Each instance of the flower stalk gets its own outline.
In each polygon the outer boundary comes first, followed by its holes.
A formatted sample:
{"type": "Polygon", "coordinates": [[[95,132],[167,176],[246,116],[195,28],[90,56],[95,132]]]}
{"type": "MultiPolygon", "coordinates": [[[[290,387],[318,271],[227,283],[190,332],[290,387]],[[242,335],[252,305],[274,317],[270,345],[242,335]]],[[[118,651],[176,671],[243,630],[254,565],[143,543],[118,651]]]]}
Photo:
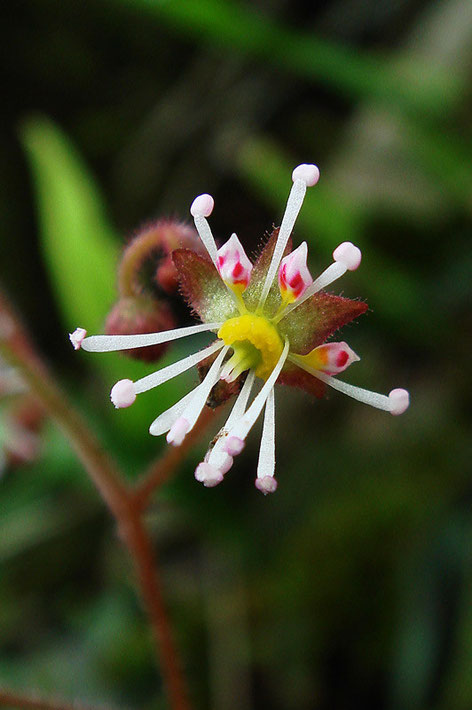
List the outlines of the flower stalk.
{"type": "MultiPolygon", "coordinates": [[[[116,521],[121,538],[132,560],[140,594],[150,620],[164,682],[172,710],[191,710],[187,690],[163,597],[162,586],[151,540],[143,521],[143,504],[138,504],[132,487],[127,484],[116,463],[104,451],[84,420],[77,412],[53,379],[48,370],[33,348],[16,315],[4,296],[0,292],[0,354],[3,359],[18,370],[27,385],[59,427],[71,444],[100,494],[116,521]]],[[[181,459],[176,457],[175,466],[181,459]]]]}

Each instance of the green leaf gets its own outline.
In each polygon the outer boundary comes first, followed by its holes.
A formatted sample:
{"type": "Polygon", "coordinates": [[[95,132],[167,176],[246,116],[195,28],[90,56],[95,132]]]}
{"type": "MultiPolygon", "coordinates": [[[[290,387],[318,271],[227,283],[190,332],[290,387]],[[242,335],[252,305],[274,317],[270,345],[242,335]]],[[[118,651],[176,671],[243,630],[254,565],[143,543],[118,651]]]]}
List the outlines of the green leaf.
{"type": "Polygon", "coordinates": [[[265,62],[294,73],[303,78],[320,82],[356,98],[370,96],[393,105],[424,112],[442,114],[448,105],[456,103],[463,91],[464,85],[460,78],[427,63],[403,57],[394,61],[390,58],[334,43],[309,33],[296,32],[276,22],[267,14],[261,13],[250,4],[231,0],[119,0],[134,10],[141,9],[171,28],[197,39],[199,43],[214,45],[234,54],[234,51],[259,58],[265,62]]]}
{"type": "Polygon", "coordinates": [[[64,315],[65,324],[71,330],[80,325],[92,332],[102,330],[105,315],[116,297],[115,282],[119,243],[104,213],[103,204],[98,188],[75,148],[59,128],[46,118],[34,118],[22,125],[21,134],[34,178],[42,240],[42,248],[58,301],[64,315]]]}
{"type": "MultiPolygon", "coordinates": [[[[43,117],[37,117],[24,123],[21,129],[21,137],[31,166],[36,194],[41,236],[41,246],[53,288],[64,317],[64,337],[78,326],[85,327],[90,334],[102,332],[106,316],[117,296],[116,285],[116,271],[120,241],[107,218],[98,186],[73,144],[53,122],[43,117]]],[[[116,380],[124,378],[137,379],[149,373],[153,366],[125,358],[121,353],[103,353],[92,358],[81,352],[77,357],[86,357],[89,365],[103,372],[103,403],[108,400],[109,389],[116,380]]],[[[128,437],[139,439],[148,436],[147,429],[157,412],[148,398],[148,406],[141,402],[125,412],[116,413],[110,408],[114,427],[125,430],[128,437]]],[[[180,396],[185,383],[176,381],[159,390],[159,411],[164,410],[180,396]]],[[[176,356],[172,353],[158,363],[162,367],[176,356]]]]}
{"type": "MultiPolygon", "coordinates": [[[[423,307],[424,295],[427,291],[416,275],[412,277],[400,263],[391,261],[379,253],[374,244],[369,244],[368,232],[365,228],[370,216],[368,212],[354,203],[348,194],[335,191],[330,183],[321,181],[314,189],[309,191],[295,226],[296,243],[300,243],[302,234],[315,248],[317,263],[322,265],[318,273],[329,264],[329,258],[335,246],[344,241],[349,240],[365,249],[365,262],[355,274],[355,282],[366,289],[361,295],[369,300],[369,304],[379,309],[386,318],[396,322],[403,329],[410,329],[416,333],[420,322],[423,329],[430,327],[427,311],[423,307]]],[[[238,156],[238,168],[242,178],[275,212],[275,220],[280,219],[291,185],[290,177],[294,164],[275,144],[264,139],[252,139],[240,148],[238,156]]]]}

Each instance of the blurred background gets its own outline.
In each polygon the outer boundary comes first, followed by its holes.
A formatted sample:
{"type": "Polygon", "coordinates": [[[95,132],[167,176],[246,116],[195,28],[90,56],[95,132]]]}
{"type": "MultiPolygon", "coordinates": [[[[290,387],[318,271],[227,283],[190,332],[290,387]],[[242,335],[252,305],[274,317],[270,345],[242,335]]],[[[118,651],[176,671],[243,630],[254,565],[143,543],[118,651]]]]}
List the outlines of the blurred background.
{"type": "MultiPolygon", "coordinates": [[[[378,710],[469,710],[472,706],[472,457],[470,412],[472,151],[472,3],[462,0],[239,0],[20,0],[0,5],[3,83],[0,147],[0,279],[66,390],[132,479],[165,447],[146,433],[151,420],[196,382],[192,373],[144,395],[131,410],[113,411],[107,395],[115,380],[150,372],[150,367],[118,355],[73,353],[66,334],[78,325],[99,333],[116,296],[116,264],[126,239],[144,221],[167,215],[187,220],[189,203],[202,191],[216,196],[211,226],[221,239],[236,231],[249,252],[255,250],[267,230],[281,221],[293,165],[314,161],[321,167],[321,183],[309,192],[295,231],[295,241],[309,241],[312,274],[326,267],[336,244],[349,239],[363,248],[363,266],[332,287],[334,292],[367,299],[371,310],[341,335],[362,358],[345,376],[346,381],[385,393],[397,386],[409,388],[413,404],[404,416],[396,419],[332,392],[325,402],[287,388],[277,392],[277,494],[264,498],[254,487],[257,431],[222,486],[205,490],[192,475],[205,450],[203,441],[155,499],[148,517],[163,566],[167,595],[196,707],[217,710],[346,710],[357,705],[378,710]]],[[[67,443],[49,421],[35,426],[35,451],[24,457],[10,454],[14,399],[4,391],[0,401],[0,445],[4,450],[0,492],[0,685],[133,708],[166,707],[145,619],[135,595],[130,568],[108,513],[67,443]]],[[[174,346],[162,362],[172,361],[194,348],[195,341],[174,346]]]]}

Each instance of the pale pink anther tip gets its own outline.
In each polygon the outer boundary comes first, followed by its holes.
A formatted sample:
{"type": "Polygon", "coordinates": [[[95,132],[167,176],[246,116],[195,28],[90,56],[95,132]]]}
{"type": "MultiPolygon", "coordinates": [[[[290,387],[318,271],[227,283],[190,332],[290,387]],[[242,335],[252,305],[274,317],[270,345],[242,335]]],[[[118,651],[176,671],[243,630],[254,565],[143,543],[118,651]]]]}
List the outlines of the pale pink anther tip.
{"type": "Polygon", "coordinates": [[[214,200],[212,196],[206,193],[200,195],[196,197],[192,203],[190,208],[190,212],[193,217],[201,216],[206,217],[210,216],[213,210],[214,206],[214,200]]]}
{"type": "Polygon", "coordinates": [[[173,425],[167,435],[166,439],[168,443],[174,446],[180,446],[189,430],[189,423],[187,419],[183,417],[179,417],[173,425]]]}
{"type": "Polygon", "coordinates": [[[256,478],[255,483],[256,488],[260,491],[265,495],[275,492],[277,488],[277,482],[275,478],[271,476],[265,476],[262,478],[256,478]]]}
{"type": "Polygon", "coordinates": [[[215,467],[205,462],[202,462],[196,467],[195,472],[195,476],[196,480],[202,483],[206,487],[214,487],[220,483],[221,483],[223,479],[223,475],[221,471],[215,467]]]}
{"type": "Polygon", "coordinates": [[[333,259],[338,262],[344,264],[347,269],[351,271],[355,270],[360,266],[362,255],[360,249],[350,242],[342,242],[333,252],[333,259]]]}
{"type": "Polygon", "coordinates": [[[388,396],[390,404],[390,413],[393,415],[399,415],[405,412],[409,405],[409,394],[407,390],[400,388],[398,388],[391,391],[388,396]]]}
{"type": "Polygon", "coordinates": [[[77,328],[74,332],[69,335],[70,340],[75,350],[80,350],[82,343],[85,338],[87,334],[86,330],[82,328],[77,328]]]}
{"type": "Polygon", "coordinates": [[[320,173],[319,169],[316,165],[312,164],[301,164],[294,169],[292,173],[292,178],[293,182],[300,179],[304,181],[307,186],[312,186],[316,185],[320,177],[320,173]]]}
{"type": "Polygon", "coordinates": [[[134,383],[129,379],[123,379],[116,383],[111,390],[110,394],[110,398],[116,409],[117,408],[125,408],[130,406],[136,401],[136,393],[134,383]]]}
{"type": "Polygon", "coordinates": [[[224,464],[221,464],[219,468],[220,472],[224,475],[229,471],[233,464],[233,457],[228,454],[223,463],[224,464]]]}
{"type": "Polygon", "coordinates": [[[245,444],[244,440],[238,437],[234,436],[229,436],[224,446],[224,450],[232,457],[240,454],[244,448],[245,444]]]}

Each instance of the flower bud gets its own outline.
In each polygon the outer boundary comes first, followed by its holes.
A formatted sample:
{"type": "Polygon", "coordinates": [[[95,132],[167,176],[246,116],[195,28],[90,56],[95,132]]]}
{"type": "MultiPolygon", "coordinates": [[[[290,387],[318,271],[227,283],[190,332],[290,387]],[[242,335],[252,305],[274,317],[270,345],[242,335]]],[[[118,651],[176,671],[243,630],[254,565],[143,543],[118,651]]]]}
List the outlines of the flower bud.
{"type": "Polygon", "coordinates": [[[330,375],[336,375],[347,369],[352,363],[360,360],[359,356],[344,342],[330,342],[314,348],[311,352],[304,356],[300,356],[300,359],[313,368],[330,375]]]}
{"type": "Polygon", "coordinates": [[[172,251],[178,248],[190,248],[198,252],[202,252],[202,245],[194,228],[176,220],[168,219],[162,219],[145,225],[135,233],[124,250],[119,267],[119,290],[123,297],[139,296],[144,292],[149,292],[156,285],[167,293],[175,293],[178,284],[177,273],[171,259],[172,251]]]}
{"type": "Polygon", "coordinates": [[[242,293],[247,287],[249,283],[253,266],[246,254],[236,234],[233,233],[229,240],[217,251],[217,267],[222,279],[229,287],[242,293]]]}
{"type": "Polygon", "coordinates": [[[282,298],[286,302],[293,302],[302,295],[313,280],[307,266],[307,245],[304,241],[299,247],[282,259],[279,270],[278,280],[282,298]]]}
{"type": "MultiPolygon", "coordinates": [[[[164,302],[143,296],[136,298],[121,298],[112,309],[106,320],[105,331],[107,335],[130,335],[144,333],[153,333],[171,329],[177,325],[170,307],[164,302]]],[[[165,343],[142,348],[137,348],[124,351],[125,354],[133,358],[142,360],[146,362],[153,362],[161,358],[169,345],[165,343]]]]}

